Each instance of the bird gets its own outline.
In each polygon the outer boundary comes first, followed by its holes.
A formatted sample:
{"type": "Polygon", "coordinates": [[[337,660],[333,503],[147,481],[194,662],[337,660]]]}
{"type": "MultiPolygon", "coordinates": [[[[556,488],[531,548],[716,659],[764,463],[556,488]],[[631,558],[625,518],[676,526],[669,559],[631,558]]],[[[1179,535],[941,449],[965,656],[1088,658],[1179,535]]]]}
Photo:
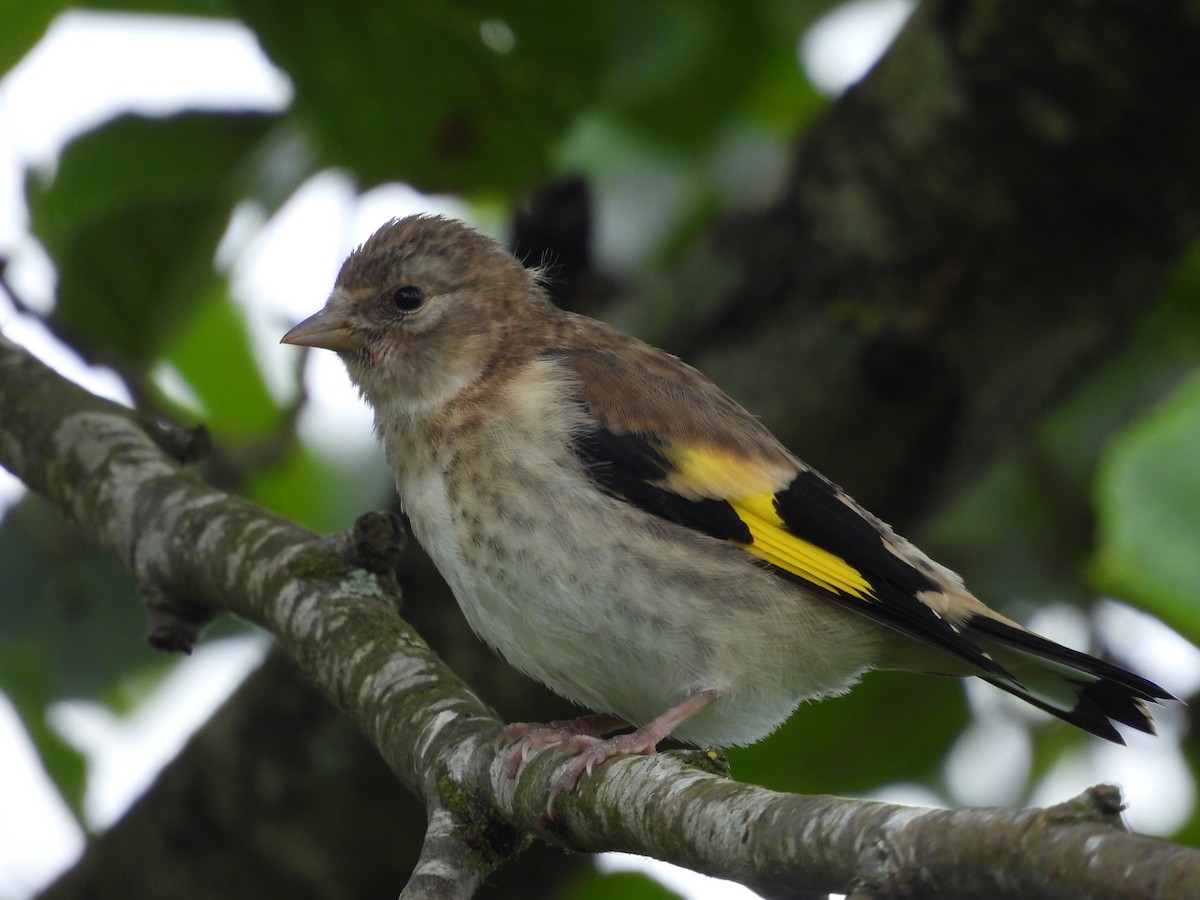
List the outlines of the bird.
{"type": "Polygon", "coordinates": [[[1099,738],[1125,743],[1114,722],[1153,734],[1151,707],[1175,697],[1153,682],[1113,663],[1057,644],[984,605],[953,571],[936,562],[791,452],[760,422],[694,367],[598,320],[561,310],[548,299],[542,273],[518,260],[502,244],[454,219],[418,214],[386,222],[346,258],[323,308],[284,334],[282,343],[335,351],[374,415],[375,427],[413,533],[445,578],[472,629],[510,664],[590,712],[566,722],[516,723],[500,731],[504,774],[514,778],[530,754],[555,745],[573,756],[551,789],[551,802],[611,756],[652,754],[666,737],[705,747],[747,746],[773,732],[802,702],[844,694],[870,669],[892,669],[979,678],[1099,738]]]}

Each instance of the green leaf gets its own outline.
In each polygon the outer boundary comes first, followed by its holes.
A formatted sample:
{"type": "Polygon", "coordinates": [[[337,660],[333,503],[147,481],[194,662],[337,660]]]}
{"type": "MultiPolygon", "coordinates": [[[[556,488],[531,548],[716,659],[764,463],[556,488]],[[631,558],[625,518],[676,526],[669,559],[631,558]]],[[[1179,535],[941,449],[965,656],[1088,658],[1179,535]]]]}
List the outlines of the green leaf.
{"type": "Polygon", "coordinates": [[[1101,461],[1098,480],[1099,546],[1094,565],[1095,578],[1107,591],[1136,600],[1194,640],[1200,637],[1200,462],[1200,369],[1161,405],[1114,440],[1101,461]]]}
{"type": "Polygon", "coordinates": [[[40,498],[30,494],[0,522],[0,572],[4,573],[4,597],[0,607],[0,688],[12,699],[43,762],[70,807],[78,812],[83,786],[82,760],[46,725],[45,713],[49,704],[66,697],[101,698],[131,667],[162,662],[145,641],[145,616],[128,576],[117,561],[85,544],[40,498]]]}
{"type": "Polygon", "coordinates": [[[574,900],[609,900],[614,897],[623,900],[678,900],[680,895],[666,887],[646,874],[638,872],[621,872],[603,873],[593,870],[578,878],[571,886],[570,897],[574,900]]]}
{"type": "Polygon", "coordinates": [[[52,21],[67,5],[61,0],[26,0],[26,2],[6,4],[0,27],[0,74],[8,72],[40,41],[52,21]]]}
{"type": "Polygon", "coordinates": [[[1195,302],[1200,289],[1200,241],[1192,244],[1161,296],[1132,325],[1127,341],[1111,355],[1048,417],[1039,435],[1047,453],[1051,454],[1060,470],[1056,478],[1065,475],[1090,490],[1099,458],[1112,436],[1156,405],[1200,364],[1200,303],[1195,302]]]}
{"type": "Polygon", "coordinates": [[[297,87],[296,110],[317,138],[324,164],[348,167],[368,184],[401,179],[427,190],[511,190],[524,187],[548,171],[548,150],[573,113],[594,94],[601,51],[606,45],[608,15],[603,4],[580,4],[563,16],[558,9],[542,5],[486,2],[383,4],[368,0],[347,0],[337,5],[313,2],[282,4],[265,0],[235,0],[242,19],[254,28],[271,59],[288,73],[297,87]]]}
{"type": "Polygon", "coordinates": [[[127,362],[152,360],[164,340],[216,286],[212,258],[238,194],[240,166],[263,139],[275,117],[254,113],[222,114],[187,113],[164,119],[123,116],[72,142],[64,152],[57,175],[48,187],[32,179],[27,186],[33,230],[49,251],[58,269],[58,303],[50,322],[58,332],[92,356],[127,362]]]}
{"type": "Polygon", "coordinates": [[[729,3],[724,0],[659,0],[614,4],[616,28],[612,63],[601,99],[649,137],[688,147],[706,144],[737,115],[753,112],[756,118],[779,127],[793,128],[817,107],[818,99],[799,69],[796,46],[811,9],[783,11],[778,5],[767,3],[729,3]]]}
{"type": "Polygon", "coordinates": [[[223,284],[217,294],[198,306],[191,320],[165,348],[164,355],[176,367],[203,404],[205,424],[219,439],[245,440],[271,435],[280,425],[280,412],[267,389],[253,355],[244,317],[232,301],[223,284]]]}
{"type": "Polygon", "coordinates": [[[0,527],[0,571],[4,572],[4,602],[0,604],[0,653],[8,659],[26,659],[46,668],[46,692],[55,698],[70,696],[96,697],[129,666],[158,658],[145,641],[145,615],[127,571],[113,557],[90,546],[38,496],[30,494],[6,515],[0,527]]]}
{"type": "MultiPolygon", "coordinates": [[[[934,558],[963,575],[968,588],[991,607],[1021,620],[1039,605],[1085,594],[1078,571],[1091,545],[1078,546],[1074,519],[1066,514],[1074,509],[1069,502],[1073,485],[1051,461],[1043,460],[1031,453],[1014,453],[992,466],[971,488],[958,497],[921,534],[918,544],[934,558]]],[[[1090,508],[1080,513],[1090,525],[1090,508]]]]}
{"type": "Polygon", "coordinates": [[[230,16],[231,12],[225,0],[85,0],[85,2],[71,5],[90,10],[135,13],[144,13],[150,15],[211,16],[230,16]]]}
{"type": "Polygon", "coordinates": [[[849,695],[800,706],[777,733],[752,747],[727,749],[733,777],[739,781],[756,783],[775,790],[803,793],[863,793],[890,782],[920,780],[936,785],[942,759],[968,719],[960,681],[895,671],[869,674],[849,695]]]}
{"type": "Polygon", "coordinates": [[[304,526],[320,532],[331,532],[343,529],[364,511],[384,507],[394,502],[394,489],[381,457],[370,460],[343,461],[337,464],[316,455],[298,443],[278,465],[256,478],[250,487],[250,499],[304,526]]]}
{"type": "Polygon", "coordinates": [[[44,662],[8,649],[0,652],[0,687],[12,703],[47,774],[58,790],[66,805],[78,820],[82,822],[82,806],[87,774],[85,757],[47,724],[47,706],[56,699],[47,690],[46,680],[50,674],[44,662]]]}
{"type": "Polygon", "coordinates": [[[176,13],[195,16],[202,15],[229,15],[228,5],[222,0],[113,0],[109,2],[68,3],[63,0],[11,0],[4,4],[3,14],[0,18],[0,75],[9,71],[42,39],[52,22],[65,10],[80,8],[101,11],[142,12],[158,15],[176,13]]]}

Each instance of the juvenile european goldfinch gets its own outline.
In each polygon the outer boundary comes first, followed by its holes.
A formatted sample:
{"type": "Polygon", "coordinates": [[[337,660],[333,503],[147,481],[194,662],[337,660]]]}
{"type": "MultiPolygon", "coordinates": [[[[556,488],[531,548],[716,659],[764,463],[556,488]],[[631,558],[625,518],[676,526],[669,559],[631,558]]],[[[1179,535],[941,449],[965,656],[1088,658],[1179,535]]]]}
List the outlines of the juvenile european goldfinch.
{"type": "Polygon", "coordinates": [[[1114,721],[1152,733],[1148,704],[1171,696],[1147,679],[1029,632],[976,600],[955,574],[932,560],[783,447],[761,423],[688,365],[598,321],[559,310],[548,301],[536,277],[498,244],[455,220],[417,215],[385,224],[344,262],[326,307],[285,334],[282,342],[336,351],[375,414],[376,427],[413,530],[447,580],[473,629],[511,664],[596,714],[568,724],[510,726],[510,775],[527,753],[553,742],[579,754],[555,790],[571,789],[585,770],[617,753],[650,754],[666,735],[702,745],[742,745],[760,740],[783,722],[802,700],[844,693],[870,668],[890,668],[979,677],[1097,736],[1121,743],[1114,721]],[[601,738],[627,723],[638,727],[630,734],[601,738]]]}

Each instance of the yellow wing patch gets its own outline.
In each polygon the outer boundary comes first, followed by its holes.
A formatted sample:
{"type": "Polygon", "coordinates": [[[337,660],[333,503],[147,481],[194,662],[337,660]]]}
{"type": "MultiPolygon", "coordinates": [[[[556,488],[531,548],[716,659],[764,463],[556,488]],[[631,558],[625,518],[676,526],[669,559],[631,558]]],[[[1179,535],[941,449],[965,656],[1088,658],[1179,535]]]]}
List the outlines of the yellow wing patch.
{"type": "Polygon", "coordinates": [[[753,543],[741,545],[750,553],[821,588],[867,600],[874,599],[874,591],[862,573],[840,557],[790,533],[775,509],[774,494],[785,488],[795,473],[793,469],[711,448],[687,447],[667,453],[673,469],[661,485],[689,499],[718,499],[727,502],[750,531],[753,543]]]}
{"type": "Polygon", "coordinates": [[[670,447],[664,454],[673,467],[660,485],[690,500],[705,499],[727,499],[752,494],[781,490],[790,480],[794,471],[792,467],[754,459],[711,447],[670,447]]]}
{"type": "Polygon", "coordinates": [[[871,586],[859,571],[840,557],[786,531],[781,520],[775,510],[773,493],[764,493],[729,501],[736,512],[749,529],[754,543],[745,546],[747,551],[776,566],[826,589],[864,599],[871,599],[875,596],[871,586]]]}

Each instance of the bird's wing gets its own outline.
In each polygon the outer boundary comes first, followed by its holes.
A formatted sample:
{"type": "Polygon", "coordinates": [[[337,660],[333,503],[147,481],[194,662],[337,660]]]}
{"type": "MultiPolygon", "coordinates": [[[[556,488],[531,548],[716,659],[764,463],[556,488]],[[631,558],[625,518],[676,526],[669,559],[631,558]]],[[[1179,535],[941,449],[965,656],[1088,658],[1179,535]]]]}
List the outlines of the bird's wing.
{"type": "Polygon", "coordinates": [[[590,348],[563,351],[559,358],[575,369],[590,425],[576,436],[574,449],[598,485],[609,493],[658,516],[734,544],[770,566],[780,576],[956,656],[985,674],[1006,675],[1002,667],[959,627],[964,619],[986,608],[965,591],[950,572],[934,564],[853,501],[840,488],[787,453],[770,432],[699,373],[670,356],[638,343],[623,347],[618,355],[590,340],[590,348]]]}
{"type": "Polygon", "coordinates": [[[978,676],[1093,734],[1122,743],[1110,718],[1147,732],[1154,729],[1143,703],[1172,698],[1163,688],[1122,668],[1044,639],[988,608],[965,589],[957,575],[928,558],[819,473],[792,457],[769,431],[698,372],[666,354],[636,342],[612,347],[625,336],[606,330],[590,337],[587,348],[558,351],[553,355],[574,369],[588,424],[576,434],[574,449],[599,488],[649,513],[738,546],[783,578],[966,662],[978,676]]]}

